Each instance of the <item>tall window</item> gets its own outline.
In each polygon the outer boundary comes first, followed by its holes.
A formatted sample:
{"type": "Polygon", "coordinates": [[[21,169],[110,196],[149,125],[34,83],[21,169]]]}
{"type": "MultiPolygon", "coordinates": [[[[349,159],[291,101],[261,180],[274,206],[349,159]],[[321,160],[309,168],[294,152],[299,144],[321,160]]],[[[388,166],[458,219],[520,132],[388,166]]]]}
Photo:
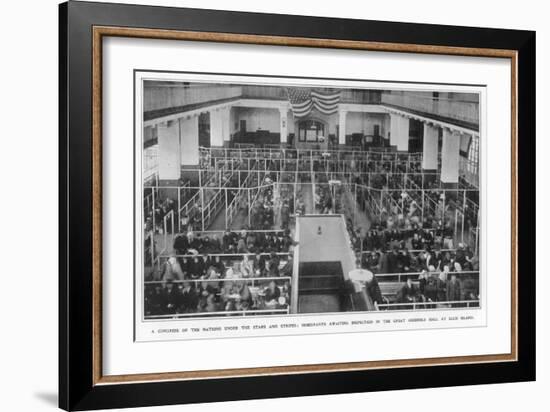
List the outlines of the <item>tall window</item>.
{"type": "Polygon", "coordinates": [[[472,139],[469,149],[468,155],[469,165],[470,169],[468,170],[471,174],[472,173],[478,174],[479,157],[479,136],[473,136],[472,139]]]}
{"type": "Polygon", "coordinates": [[[479,136],[472,136],[468,151],[466,160],[465,165],[461,168],[465,173],[464,178],[470,183],[477,187],[479,186],[479,136]]]}

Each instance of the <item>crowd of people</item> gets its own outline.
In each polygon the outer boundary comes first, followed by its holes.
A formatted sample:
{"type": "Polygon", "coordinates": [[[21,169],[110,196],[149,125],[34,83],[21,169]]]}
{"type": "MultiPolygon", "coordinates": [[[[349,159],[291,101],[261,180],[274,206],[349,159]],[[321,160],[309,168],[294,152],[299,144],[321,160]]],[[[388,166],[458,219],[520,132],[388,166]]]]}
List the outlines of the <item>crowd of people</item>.
{"type": "MultiPolygon", "coordinates": [[[[347,214],[347,225],[351,243],[359,262],[360,267],[371,271],[374,275],[374,280],[369,286],[369,294],[377,304],[398,303],[409,304],[414,303],[416,309],[446,306],[459,307],[479,305],[479,257],[467,244],[459,243],[454,249],[454,233],[452,221],[427,216],[422,220],[415,214],[393,214],[384,212],[374,219],[369,230],[364,232],[354,226],[351,218],[347,214]],[[386,276],[392,274],[408,274],[412,275],[398,277],[386,276]],[[384,283],[387,287],[380,290],[379,281],[384,283]],[[377,278],[376,274],[385,276],[377,278]]],[[[410,305],[381,306],[385,309],[411,309],[410,305]]]]}
{"type": "Polygon", "coordinates": [[[204,255],[215,254],[256,253],[260,252],[265,253],[289,253],[294,244],[293,238],[289,229],[276,231],[267,231],[261,232],[246,230],[236,231],[227,230],[221,235],[192,232],[177,234],[174,239],[173,247],[177,255],[193,255],[191,254],[204,255]]]}
{"type": "MultiPolygon", "coordinates": [[[[447,266],[440,272],[433,270],[433,267],[428,270],[423,270],[417,279],[409,276],[406,281],[395,296],[395,303],[411,304],[412,303],[421,303],[415,308],[431,308],[444,306],[447,307],[474,307],[479,306],[479,282],[477,276],[468,275],[460,278],[460,269],[450,272],[447,266]]],[[[399,310],[400,306],[393,306],[399,310]]]]}
{"type": "MultiPolygon", "coordinates": [[[[416,303],[430,305],[446,302],[479,301],[479,258],[466,243],[456,245],[456,208],[465,206],[440,187],[438,179],[432,180],[421,174],[421,161],[397,159],[392,155],[381,154],[380,158],[362,162],[346,162],[346,173],[351,173],[352,182],[365,186],[365,176],[374,195],[380,196],[380,208],[370,215],[370,229],[355,227],[351,217],[352,201],[343,197],[343,187],[328,185],[328,172],[341,172],[337,162],[273,161],[264,167],[269,172],[252,197],[243,196],[239,210],[245,208],[251,221],[241,232],[229,230],[219,235],[197,233],[201,225],[201,204],[196,204],[189,214],[184,214],[178,226],[186,232],[174,236],[174,255],[167,258],[146,280],[151,283],[146,286],[146,311],[151,315],[249,310],[288,307],[290,283],[267,279],[255,286],[249,279],[288,277],[292,275],[292,257],[294,242],[289,230],[294,215],[304,214],[306,210],[301,183],[310,188],[308,178],[314,183],[313,203],[316,213],[345,213],[351,244],[362,267],[376,275],[369,291],[376,303],[416,303]],[[379,282],[392,282],[399,285],[392,293],[382,293],[379,282]],[[405,274],[401,283],[388,276],[376,278],[380,274],[405,274]],[[315,174],[296,174],[303,169],[315,174]],[[281,231],[274,230],[279,219],[281,231]],[[235,255],[227,259],[219,254],[235,255]],[[281,264],[281,254],[290,254],[285,256],[281,264]],[[284,303],[279,302],[280,297],[285,298],[284,303]],[[270,185],[275,178],[277,185],[270,185]]],[[[146,233],[161,231],[164,218],[172,211],[177,216],[177,202],[169,197],[157,200],[145,220],[146,233]],[[152,227],[153,215],[157,228],[152,227]]],[[[221,181],[205,182],[204,201],[217,191],[211,188],[227,185],[228,204],[239,194],[240,178],[228,171],[219,174],[221,181]]],[[[465,226],[474,225],[477,212],[465,211],[469,220],[465,226]]],[[[360,190],[357,195],[359,205],[363,204],[360,190]]]]}
{"type": "MultiPolygon", "coordinates": [[[[286,253],[263,253],[259,251],[251,255],[244,251],[240,254],[226,255],[199,255],[197,249],[191,249],[191,246],[196,246],[204,252],[207,241],[201,247],[192,240],[186,253],[198,253],[190,256],[170,256],[161,266],[161,270],[152,272],[145,280],[145,310],[146,316],[209,312],[234,311],[287,309],[290,301],[290,278],[293,272],[293,260],[289,245],[286,253]]],[[[223,240],[231,246],[246,238],[244,234],[226,232],[223,240]]]]}
{"type": "MultiPolygon", "coordinates": [[[[275,222],[274,199],[273,186],[265,186],[259,189],[259,193],[250,210],[250,229],[255,230],[268,230],[273,229],[275,222]]],[[[270,177],[266,177],[263,183],[265,185],[271,185],[272,181],[270,177]]]]}
{"type": "Polygon", "coordinates": [[[426,248],[425,250],[411,251],[406,248],[401,248],[396,247],[389,251],[376,250],[368,252],[361,252],[361,261],[363,266],[374,273],[382,273],[386,274],[401,273],[415,273],[425,270],[429,270],[432,266],[434,271],[443,271],[448,268],[447,272],[452,271],[463,272],[479,271],[479,261],[477,255],[473,254],[470,248],[464,244],[459,244],[456,250],[426,248]]]}
{"type": "Polygon", "coordinates": [[[384,278],[376,275],[380,273],[380,262],[373,267],[373,262],[358,259],[356,263],[358,269],[368,269],[372,274],[372,278],[366,285],[366,291],[372,301],[380,310],[413,309],[425,309],[447,307],[479,307],[479,278],[478,273],[464,271],[458,260],[464,257],[458,250],[455,256],[441,268],[441,260],[431,262],[430,255],[420,254],[419,259],[423,260],[418,267],[419,272],[414,272],[405,277],[405,281],[389,280],[386,271],[384,278]]]}
{"type": "Polygon", "coordinates": [[[186,314],[230,312],[228,314],[242,313],[244,311],[251,311],[251,313],[278,313],[288,309],[290,298],[290,282],[286,279],[276,280],[272,279],[257,283],[253,286],[250,280],[239,278],[229,278],[222,281],[211,281],[203,280],[198,282],[186,281],[178,283],[174,282],[147,284],[145,288],[145,317],[186,314]]]}

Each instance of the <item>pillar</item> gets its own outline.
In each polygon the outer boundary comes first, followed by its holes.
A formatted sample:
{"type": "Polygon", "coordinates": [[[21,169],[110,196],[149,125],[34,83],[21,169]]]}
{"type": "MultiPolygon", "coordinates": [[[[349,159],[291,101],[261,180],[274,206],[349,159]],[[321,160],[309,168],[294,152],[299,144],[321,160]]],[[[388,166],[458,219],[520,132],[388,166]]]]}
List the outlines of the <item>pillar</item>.
{"type": "Polygon", "coordinates": [[[177,181],[180,177],[180,149],[179,126],[179,121],[169,121],[157,125],[159,153],[159,180],[170,183],[170,181],[177,181]]]}
{"type": "Polygon", "coordinates": [[[180,150],[181,172],[181,176],[184,180],[188,180],[192,186],[198,185],[199,149],[199,116],[198,115],[187,118],[180,118],[180,150]]]}
{"type": "Polygon", "coordinates": [[[344,110],[339,109],[339,145],[345,145],[346,143],[346,120],[347,112],[344,110]]]}
{"type": "Polygon", "coordinates": [[[399,132],[397,146],[397,151],[409,151],[409,132],[410,122],[409,118],[404,117],[400,115],[398,120],[399,126],[399,132]]]}
{"type": "Polygon", "coordinates": [[[223,137],[222,114],[220,109],[214,109],[210,111],[210,124],[211,146],[214,147],[222,147],[224,141],[223,137]]]}
{"type": "Polygon", "coordinates": [[[423,122],[423,153],[422,168],[425,170],[434,170],[434,171],[438,169],[438,147],[439,129],[433,126],[423,122]]]}
{"type": "Polygon", "coordinates": [[[198,115],[180,119],[180,144],[181,150],[180,157],[182,166],[198,166],[199,162],[199,134],[198,115]]]}
{"type": "Polygon", "coordinates": [[[398,115],[391,113],[390,114],[390,146],[397,146],[397,137],[399,132],[398,129],[399,126],[398,121],[398,115]]]}
{"type": "Polygon", "coordinates": [[[221,119],[221,127],[223,139],[223,143],[222,143],[224,147],[229,147],[231,139],[231,107],[225,107],[220,109],[221,119]]]}
{"type": "Polygon", "coordinates": [[[403,116],[396,114],[390,113],[390,146],[396,146],[398,151],[408,151],[409,145],[409,119],[403,116]]]}
{"type": "Polygon", "coordinates": [[[287,143],[288,131],[288,110],[285,106],[285,108],[281,108],[279,109],[280,115],[280,142],[281,144],[285,144],[287,143]]]}
{"type": "Polygon", "coordinates": [[[458,184],[459,176],[459,161],[460,139],[460,134],[445,127],[443,130],[441,174],[441,182],[450,186],[454,186],[458,184]]]}

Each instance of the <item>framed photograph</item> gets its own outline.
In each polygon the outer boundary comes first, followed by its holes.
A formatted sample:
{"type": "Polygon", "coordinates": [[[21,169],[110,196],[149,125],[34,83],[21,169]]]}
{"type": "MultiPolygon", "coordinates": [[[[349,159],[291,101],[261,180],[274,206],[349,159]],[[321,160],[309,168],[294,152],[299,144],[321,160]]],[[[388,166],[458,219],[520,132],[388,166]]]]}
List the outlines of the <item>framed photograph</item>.
{"type": "Polygon", "coordinates": [[[535,380],[535,169],[535,32],[523,31],[97,3],[70,2],[60,5],[60,408],[78,410],[535,380]]]}

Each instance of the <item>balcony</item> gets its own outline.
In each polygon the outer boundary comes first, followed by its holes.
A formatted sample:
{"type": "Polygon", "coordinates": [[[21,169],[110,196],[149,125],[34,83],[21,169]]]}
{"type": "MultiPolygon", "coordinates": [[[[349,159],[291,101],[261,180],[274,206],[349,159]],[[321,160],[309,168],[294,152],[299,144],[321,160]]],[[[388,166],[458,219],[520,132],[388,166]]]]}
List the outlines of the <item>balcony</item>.
{"type": "Polygon", "coordinates": [[[479,103],[477,95],[469,94],[456,94],[442,93],[437,98],[431,93],[409,93],[405,94],[383,93],[381,97],[381,103],[387,105],[413,112],[447,120],[477,130],[479,126],[479,103]]]}

